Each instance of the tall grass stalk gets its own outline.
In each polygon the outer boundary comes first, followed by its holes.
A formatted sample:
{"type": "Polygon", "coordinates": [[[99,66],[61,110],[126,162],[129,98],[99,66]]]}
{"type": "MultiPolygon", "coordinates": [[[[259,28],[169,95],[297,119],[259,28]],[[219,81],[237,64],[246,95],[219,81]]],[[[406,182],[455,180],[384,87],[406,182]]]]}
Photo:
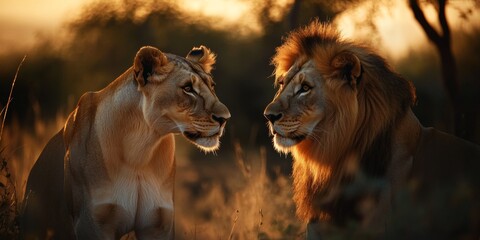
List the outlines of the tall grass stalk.
{"type": "Polygon", "coordinates": [[[19,71],[24,62],[26,58],[26,56],[25,54],[22,60],[17,68],[11,87],[8,99],[5,107],[1,112],[3,115],[2,126],[1,124],[0,131],[0,141],[1,143],[3,132],[4,126],[8,109],[12,99],[13,90],[18,76],[19,71]]]}
{"type": "MultiPolygon", "coordinates": [[[[0,239],[14,239],[18,237],[19,229],[18,219],[19,213],[16,184],[15,183],[8,167],[8,162],[6,157],[4,157],[4,149],[0,149],[0,223],[0,239]]],[[[6,105],[0,113],[0,117],[3,113],[2,123],[0,127],[0,143],[2,143],[3,130],[5,125],[6,115],[7,115],[9,106],[12,100],[13,90],[21,67],[27,56],[25,55],[17,68],[11,87],[8,99],[6,105]]]]}
{"type": "Polygon", "coordinates": [[[229,240],[233,240],[234,232],[236,224],[238,220],[239,214],[239,210],[236,210],[235,213],[235,217],[233,221],[233,223],[229,236],[228,240],[229,238],[229,240]]]}

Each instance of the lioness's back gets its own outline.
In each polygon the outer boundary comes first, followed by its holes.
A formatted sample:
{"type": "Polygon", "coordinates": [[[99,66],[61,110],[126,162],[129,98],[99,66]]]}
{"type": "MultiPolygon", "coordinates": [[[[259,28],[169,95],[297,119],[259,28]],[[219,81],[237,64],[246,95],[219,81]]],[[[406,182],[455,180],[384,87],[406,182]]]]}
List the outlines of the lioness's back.
{"type": "Polygon", "coordinates": [[[69,226],[71,226],[71,220],[66,214],[66,207],[65,203],[62,199],[64,190],[58,183],[63,182],[64,174],[64,159],[65,151],[63,137],[62,138],[63,130],[57,133],[47,144],[30,172],[26,188],[27,190],[25,199],[26,203],[25,210],[20,221],[21,239],[31,239],[41,236],[45,236],[41,239],[46,239],[54,234],[59,239],[73,239],[72,230],[69,226]],[[42,216],[50,216],[47,220],[42,216]],[[49,202],[52,204],[44,205],[45,202],[49,202]],[[59,222],[65,223],[58,226],[59,222]],[[37,180],[42,178],[42,182],[37,180]],[[57,221],[62,218],[63,221],[57,221]]]}

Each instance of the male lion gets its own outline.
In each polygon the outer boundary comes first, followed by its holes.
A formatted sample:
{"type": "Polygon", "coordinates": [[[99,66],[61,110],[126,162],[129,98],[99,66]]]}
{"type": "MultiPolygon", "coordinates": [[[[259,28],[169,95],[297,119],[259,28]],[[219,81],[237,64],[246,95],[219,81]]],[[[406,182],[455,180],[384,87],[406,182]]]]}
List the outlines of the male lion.
{"type": "Polygon", "coordinates": [[[437,239],[478,238],[480,229],[480,147],[455,137],[421,125],[411,109],[416,100],[413,85],[393,71],[384,59],[365,46],[342,39],[332,26],[315,21],[308,26],[291,33],[277,50],[273,60],[275,67],[275,84],[279,88],[273,100],[266,108],[264,114],[268,120],[274,146],[278,151],[293,154],[293,185],[297,216],[307,223],[307,238],[315,239],[327,236],[341,236],[356,239],[361,236],[370,236],[405,239],[437,239]]]}
{"type": "Polygon", "coordinates": [[[213,151],[219,147],[219,141],[230,113],[226,106],[220,102],[214,91],[214,83],[210,74],[216,56],[205,47],[193,48],[185,58],[163,52],[150,46],[141,48],[135,56],[133,66],[102,90],[84,94],[67,120],[63,129],[50,140],[31,171],[26,188],[27,204],[21,224],[24,238],[46,239],[52,237],[56,239],[116,239],[133,230],[138,239],[174,239],[174,186],[175,164],[174,153],[175,149],[174,134],[180,133],[204,151],[213,151]]]}

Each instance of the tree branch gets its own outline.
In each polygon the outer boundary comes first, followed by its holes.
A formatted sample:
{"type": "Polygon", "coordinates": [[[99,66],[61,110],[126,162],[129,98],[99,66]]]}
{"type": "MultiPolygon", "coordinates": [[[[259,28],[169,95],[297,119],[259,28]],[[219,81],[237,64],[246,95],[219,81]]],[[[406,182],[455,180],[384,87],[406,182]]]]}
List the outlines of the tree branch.
{"type": "Polygon", "coordinates": [[[448,45],[450,45],[450,31],[446,17],[446,0],[438,0],[438,8],[439,6],[438,13],[438,17],[442,30],[443,36],[443,40],[447,42],[445,43],[448,45]]]}
{"type": "Polygon", "coordinates": [[[441,40],[441,36],[435,30],[428,22],[423,12],[418,3],[418,0],[409,0],[409,4],[414,16],[417,21],[421,26],[427,35],[430,41],[431,41],[436,45],[438,46],[438,44],[441,40]]]}
{"type": "Polygon", "coordinates": [[[291,8],[289,16],[290,30],[294,29],[298,27],[298,18],[300,10],[301,0],[294,0],[294,1],[291,8]]]}

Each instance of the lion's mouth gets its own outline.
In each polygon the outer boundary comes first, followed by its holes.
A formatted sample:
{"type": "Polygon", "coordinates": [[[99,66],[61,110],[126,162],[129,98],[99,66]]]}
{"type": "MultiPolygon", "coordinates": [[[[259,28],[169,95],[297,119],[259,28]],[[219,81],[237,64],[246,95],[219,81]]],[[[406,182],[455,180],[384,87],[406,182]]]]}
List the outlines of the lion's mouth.
{"type": "Polygon", "coordinates": [[[275,131],[273,131],[273,133],[274,137],[278,137],[292,140],[296,142],[300,142],[304,140],[307,136],[305,135],[298,135],[294,134],[287,136],[281,134],[275,131]]]}
{"type": "Polygon", "coordinates": [[[273,136],[273,141],[276,148],[283,151],[299,143],[305,139],[306,139],[307,135],[294,134],[290,134],[287,136],[281,134],[275,131],[272,132],[273,136]]]}

